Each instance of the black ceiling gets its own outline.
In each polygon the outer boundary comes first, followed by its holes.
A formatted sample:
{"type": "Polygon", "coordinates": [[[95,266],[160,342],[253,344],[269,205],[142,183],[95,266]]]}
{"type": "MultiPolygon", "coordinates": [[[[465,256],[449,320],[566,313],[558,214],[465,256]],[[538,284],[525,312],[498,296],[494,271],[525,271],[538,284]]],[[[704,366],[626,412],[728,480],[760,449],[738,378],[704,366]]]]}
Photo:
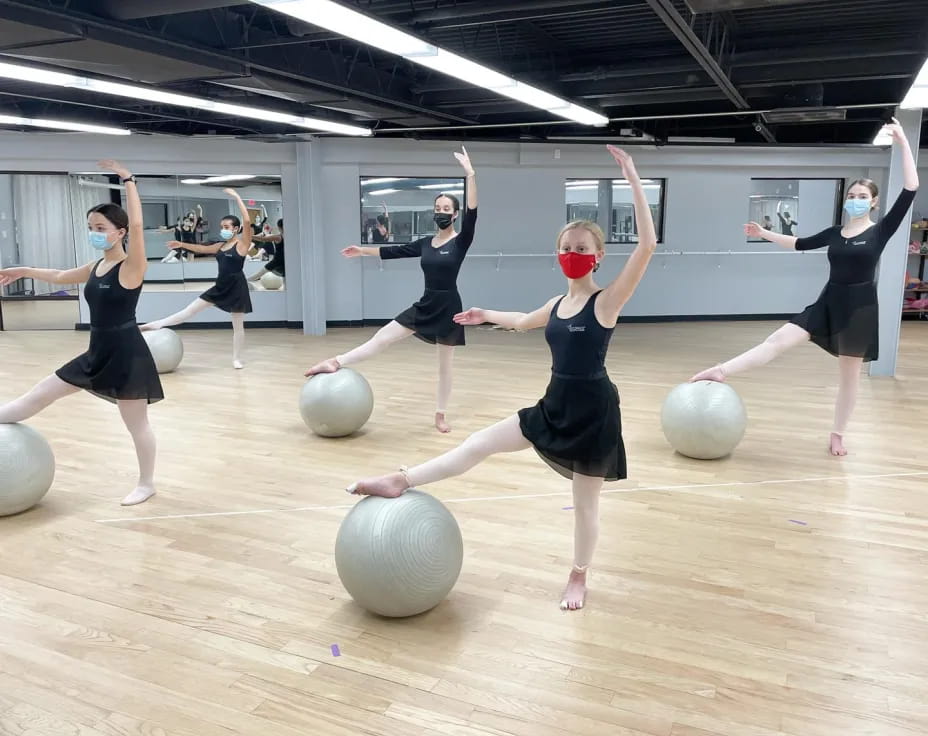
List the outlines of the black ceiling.
{"type": "MultiPolygon", "coordinates": [[[[249,3],[208,0],[0,0],[0,60],[74,69],[103,78],[117,78],[169,90],[372,127],[378,136],[539,140],[636,136],[660,142],[682,138],[734,138],[738,143],[820,144],[867,143],[905,94],[928,52],[927,0],[403,0],[341,0],[385,22],[613,118],[608,129],[564,123],[546,113],[249,3]]],[[[136,132],[184,135],[233,135],[272,141],[301,133],[288,126],[0,78],[0,113],[124,126],[136,132]]]]}

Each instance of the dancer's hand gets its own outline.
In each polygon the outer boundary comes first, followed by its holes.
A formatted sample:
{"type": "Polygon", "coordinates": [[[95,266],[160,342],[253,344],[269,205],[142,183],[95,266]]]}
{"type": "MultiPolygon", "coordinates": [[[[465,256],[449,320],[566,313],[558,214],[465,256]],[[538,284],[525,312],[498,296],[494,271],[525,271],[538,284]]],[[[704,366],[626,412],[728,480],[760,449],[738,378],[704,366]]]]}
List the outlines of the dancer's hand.
{"type": "Polygon", "coordinates": [[[28,275],[28,269],[23,267],[13,267],[15,268],[0,269],[0,286],[5,286],[19,279],[24,278],[28,275]]]}
{"type": "Polygon", "coordinates": [[[628,180],[639,177],[638,176],[633,160],[630,154],[623,149],[617,147],[610,144],[607,149],[621,168],[625,179],[628,180]]]}
{"type": "Polygon", "coordinates": [[[229,196],[233,198],[238,198],[238,194],[236,190],[232,188],[225,188],[221,191],[229,196]]]}
{"type": "Polygon", "coordinates": [[[893,116],[892,122],[884,125],[881,131],[881,134],[888,135],[892,138],[893,142],[898,144],[908,142],[904,131],[901,125],[897,119],[893,116]]]}
{"type": "Polygon", "coordinates": [[[363,254],[362,248],[356,245],[352,245],[345,248],[341,251],[341,255],[348,258],[353,258],[362,256],[363,254]]]}
{"type": "Polygon", "coordinates": [[[465,311],[454,315],[453,320],[455,323],[463,325],[479,325],[486,322],[486,310],[479,308],[470,308],[465,311]]]}
{"type": "Polygon", "coordinates": [[[109,159],[105,159],[98,162],[98,167],[104,170],[112,171],[114,173],[122,179],[130,177],[132,173],[125,166],[116,160],[109,159]]]}
{"type": "Polygon", "coordinates": [[[462,144],[462,153],[455,152],[454,156],[464,169],[466,176],[471,176],[475,175],[475,171],[465,147],[462,144]]]}
{"type": "Polygon", "coordinates": [[[744,225],[744,231],[746,236],[750,238],[761,238],[762,236],[763,228],[757,223],[753,221],[744,225]]]}

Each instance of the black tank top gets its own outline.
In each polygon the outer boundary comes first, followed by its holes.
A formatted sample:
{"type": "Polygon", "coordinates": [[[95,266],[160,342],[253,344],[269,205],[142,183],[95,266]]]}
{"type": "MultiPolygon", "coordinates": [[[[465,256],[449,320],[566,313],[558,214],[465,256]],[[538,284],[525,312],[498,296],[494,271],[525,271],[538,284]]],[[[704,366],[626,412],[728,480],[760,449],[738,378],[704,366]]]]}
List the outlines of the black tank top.
{"type": "Polygon", "coordinates": [[[563,319],[557,316],[557,311],[564,297],[558,300],[553,307],[545,332],[545,337],[551,350],[553,363],[552,372],[556,377],[570,379],[576,378],[583,379],[599,378],[606,375],[605,360],[609,344],[614,328],[605,328],[598,321],[595,314],[595,302],[601,291],[592,295],[579,313],[567,319],[563,319]]]}
{"type": "Polygon", "coordinates": [[[238,254],[237,245],[225,250],[219,250],[216,255],[218,270],[217,281],[232,278],[239,274],[243,275],[243,270],[245,261],[245,257],[238,254]]]}
{"type": "Polygon", "coordinates": [[[141,290],[141,285],[134,289],[126,289],[119,282],[118,274],[124,261],[117,264],[101,277],[97,277],[97,268],[102,261],[97,261],[84,288],[84,296],[90,310],[90,323],[92,329],[109,329],[120,328],[136,324],[136,308],[141,290]]]}

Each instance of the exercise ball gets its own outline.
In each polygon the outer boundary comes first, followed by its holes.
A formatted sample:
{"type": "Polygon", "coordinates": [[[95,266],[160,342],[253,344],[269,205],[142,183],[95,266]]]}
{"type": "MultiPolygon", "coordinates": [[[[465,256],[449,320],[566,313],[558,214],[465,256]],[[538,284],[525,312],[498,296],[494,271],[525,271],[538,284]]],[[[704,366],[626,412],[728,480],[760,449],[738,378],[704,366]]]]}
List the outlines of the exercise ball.
{"type": "Polygon", "coordinates": [[[308,427],[316,434],[325,437],[340,437],[349,435],[360,429],[368,421],[373,409],[373,393],[369,384],[361,374],[349,368],[340,368],[335,372],[314,375],[304,384],[300,394],[299,405],[301,416],[308,427]]]}
{"type": "Polygon", "coordinates": [[[260,281],[264,289],[271,290],[278,290],[282,288],[283,284],[283,278],[277,274],[272,272],[268,272],[263,274],[260,281]]]}
{"type": "Polygon", "coordinates": [[[716,459],[730,454],[741,440],[745,432],[747,417],[742,400],[732,387],[724,383],[712,381],[698,381],[679,385],[667,395],[662,408],[661,422],[664,435],[672,447],[681,454],[695,459],[716,459]]]}
{"type": "Polygon", "coordinates": [[[143,332],[144,337],[155,362],[156,368],[159,374],[174,372],[181,362],[184,354],[183,343],[177,333],[167,327],[156,330],[143,332]]]}
{"type": "Polygon", "coordinates": [[[27,426],[18,424],[0,424],[0,517],[19,513],[36,505],[45,495],[51,486],[55,475],[55,459],[50,446],[41,434],[27,426]]]}
{"type": "Polygon", "coordinates": [[[359,605],[376,614],[389,617],[412,616],[432,609],[444,599],[457,581],[463,562],[463,541],[456,519],[441,502],[425,493],[411,489],[396,499],[369,496],[357,503],[342,522],[336,538],[335,557],[337,572],[346,590],[359,605]]]}

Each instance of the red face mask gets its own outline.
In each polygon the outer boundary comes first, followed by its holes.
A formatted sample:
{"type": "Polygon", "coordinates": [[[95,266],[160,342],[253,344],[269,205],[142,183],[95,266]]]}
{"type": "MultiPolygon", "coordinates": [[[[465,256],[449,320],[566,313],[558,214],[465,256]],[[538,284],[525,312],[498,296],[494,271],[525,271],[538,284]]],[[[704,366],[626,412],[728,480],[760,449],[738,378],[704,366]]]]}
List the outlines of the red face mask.
{"type": "Polygon", "coordinates": [[[567,278],[572,279],[577,279],[582,278],[592,271],[596,264],[596,258],[595,254],[583,254],[575,252],[568,252],[564,253],[559,253],[558,258],[561,268],[567,278]]]}

